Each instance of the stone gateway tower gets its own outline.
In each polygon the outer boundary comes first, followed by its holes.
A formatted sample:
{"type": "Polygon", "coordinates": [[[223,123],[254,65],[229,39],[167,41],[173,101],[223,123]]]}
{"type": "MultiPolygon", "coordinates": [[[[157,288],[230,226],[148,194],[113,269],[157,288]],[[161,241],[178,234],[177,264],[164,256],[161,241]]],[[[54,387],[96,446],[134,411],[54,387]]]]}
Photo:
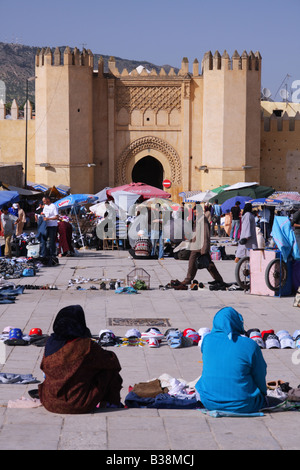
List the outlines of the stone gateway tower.
{"type": "Polygon", "coordinates": [[[36,56],[36,119],[35,172],[36,180],[50,185],[62,183],[71,186],[72,193],[81,192],[95,193],[107,186],[115,186],[133,182],[144,182],[160,188],[164,179],[171,180],[171,196],[176,200],[180,191],[205,190],[224,184],[232,184],[238,181],[260,181],[261,83],[261,55],[243,52],[241,57],[236,51],[230,59],[226,51],[221,56],[219,52],[205,54],[200,68],[196,58],[190,71],[187,58],[183,59],[178,74],[172,69],[167,73],[163,68],[158,72],[140,67],[131,71],[117,69],[115,59],[110,57],[108,73],[104,71],[104,63],[100,57],[98,69],[94,71],[94,57],[90,51],[67,48],[62,54],[58,48],[53,53],[49,48],[40,50],[36,56]]]}

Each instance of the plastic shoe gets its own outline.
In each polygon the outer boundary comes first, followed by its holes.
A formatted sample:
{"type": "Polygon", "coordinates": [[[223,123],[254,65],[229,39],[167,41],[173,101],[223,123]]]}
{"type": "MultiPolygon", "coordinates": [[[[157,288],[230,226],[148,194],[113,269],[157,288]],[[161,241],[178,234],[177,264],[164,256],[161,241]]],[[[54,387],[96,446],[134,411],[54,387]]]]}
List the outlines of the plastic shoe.
{"type": "Polygon", "coordinates": [[[181,280],[180,282],[177,278],[176,280],[172,280],[170,281],[170,285],[173,287],[177,286],[181,284],[181,280]]]}
{"type": "Polygon", "coordinates": [[[182,347],[182,333],[178,330],[176,331],[173,330],[169,332],[167,336],[167,341],[168,345],[172,348],[178,348],[182,347]]]}
{"type": "Polygon", "coordinates": [[[201,338],[200,337],[199,333],[197,333],[194,329],[190,328],[188,328],[183,331],[183,336],[191,339],[192,340],[192,344],[198,344],[201,338]]]}
{"type": "Polygon", "coordinates": [[[154,338],[157,340],[161,340],[165,337],[164,336],[157,328],[149,328],[146,332],[142,332],[141,335],[142,339],[150,340],[150,339],[154,338]]]}
{"type": "Polygon", "coordinates": [[[179,284],[179,285],[174,286],[174,290],[188,290],[188,285],[183,284],[179,284]]]}
{"type": "Polygon", "coordinates": [[[153,337],[150,337],[148,340],[149,347],[152,348],[156,348],[160,346],[160,342],[157,338],[153,337]]]}

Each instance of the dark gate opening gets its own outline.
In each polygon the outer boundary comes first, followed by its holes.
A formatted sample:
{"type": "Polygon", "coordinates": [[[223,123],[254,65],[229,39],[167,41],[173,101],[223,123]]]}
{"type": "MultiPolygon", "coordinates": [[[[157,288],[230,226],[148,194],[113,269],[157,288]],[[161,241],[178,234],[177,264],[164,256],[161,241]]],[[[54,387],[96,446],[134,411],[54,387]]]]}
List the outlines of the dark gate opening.
{"type": "Polygon", "coordinates": [[[161,163],[155,158],[151,156],[146,156],[137,162],[134,167],[132,171],[132,182],[141,182],[158,188],[163,189],[163,167],[161,163]]]}

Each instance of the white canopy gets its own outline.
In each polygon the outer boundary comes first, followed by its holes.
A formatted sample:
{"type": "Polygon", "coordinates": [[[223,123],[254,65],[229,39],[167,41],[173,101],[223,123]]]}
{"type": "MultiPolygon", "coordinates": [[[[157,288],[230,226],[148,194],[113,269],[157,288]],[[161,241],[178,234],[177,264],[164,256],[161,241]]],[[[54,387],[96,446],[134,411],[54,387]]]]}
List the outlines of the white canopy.
{"type": "Polygon", "coordinates": [[[235,184],[234,184],[225,188],[224,191],[232,190],[234,189],[238,189],[251,186],[259,185],[259,183],[257,182],[240,182],[235,184]]]}

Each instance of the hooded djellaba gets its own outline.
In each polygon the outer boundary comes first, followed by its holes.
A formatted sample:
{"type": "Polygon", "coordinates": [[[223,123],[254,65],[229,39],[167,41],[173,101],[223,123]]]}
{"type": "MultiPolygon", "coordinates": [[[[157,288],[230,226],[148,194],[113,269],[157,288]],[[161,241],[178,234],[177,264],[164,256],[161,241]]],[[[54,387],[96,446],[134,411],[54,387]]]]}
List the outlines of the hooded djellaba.
{"type": "Polygon", "coordinates": [[[218,311],[214,318],[211,333],[207,334],[203,340],[201,347],[203,358],[203,368],[202,375],[196,384],[196,388],[203,406],[209,410],[220,410],[229,412],[252,413],[259,411],[263,407],[265,397],[267,393],[266,378],[267,367],[260,348],[256,342],[245,335],[243,318],[233,307],[225,307],[218,311]]]}
{"type": "Polygon", "coordinates": [[[45,381],[38,386],[39,397],[43,406],[50,412],[66,414],[77,414],[95,411],[97,406],[101,408],[113,405],[117,407],[120,406],[120,391],[122,387],[122,379],[119,373],[121,369],[117,356],[112,352],[105,350],[95,341],[91,337],[91,333],[86,324],[84,312],[80,305],[72,305],[59,310],[53,325],[53,332],[48,339],[46,344],[43,358],[41,364],[41,368],[45,375],[45,381]]]}

